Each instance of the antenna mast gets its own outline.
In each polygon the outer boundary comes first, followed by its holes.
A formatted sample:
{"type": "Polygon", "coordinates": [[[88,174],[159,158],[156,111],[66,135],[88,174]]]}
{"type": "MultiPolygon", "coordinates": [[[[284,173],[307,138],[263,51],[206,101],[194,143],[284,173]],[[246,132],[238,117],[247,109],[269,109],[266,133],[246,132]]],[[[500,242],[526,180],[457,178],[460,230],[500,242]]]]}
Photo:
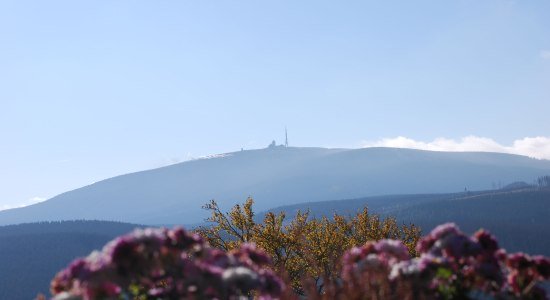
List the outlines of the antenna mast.
{"type": "Polygon", "coordinates": [[[285,147],[288,147],[288,137],[286,125],[285,127],[285,147]]]}

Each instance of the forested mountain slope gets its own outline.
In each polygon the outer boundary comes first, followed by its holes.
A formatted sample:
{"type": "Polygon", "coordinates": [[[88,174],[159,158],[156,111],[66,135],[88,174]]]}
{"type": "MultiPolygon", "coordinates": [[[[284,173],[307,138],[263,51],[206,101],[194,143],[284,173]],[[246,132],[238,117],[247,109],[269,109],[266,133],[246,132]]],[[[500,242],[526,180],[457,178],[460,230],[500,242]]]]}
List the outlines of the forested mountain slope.
{"type": "Polygon", "coordinates": [[[297,210],[304,211],[309,210],[313,216],[319,217],[324,215],[329,216],[336,212],[342,214],[352,214],[367,206],[371,212],[383,216],[395,216],[399,222],[413,223],[421,227],[424,233],[428,232],[437,225],[448,222],[455,222],[464,230],[471,233],[480,228],[485,228],[491,231],[508,251],[523,251],[534,254],[542,254],[550,256],[550,189],[527,188],[527,189],[456,193],[450,194],[430,194],[371,197],[354,199],[305,203],[275,208],[271,211],[286,211],[291,217],[297,210]]]}

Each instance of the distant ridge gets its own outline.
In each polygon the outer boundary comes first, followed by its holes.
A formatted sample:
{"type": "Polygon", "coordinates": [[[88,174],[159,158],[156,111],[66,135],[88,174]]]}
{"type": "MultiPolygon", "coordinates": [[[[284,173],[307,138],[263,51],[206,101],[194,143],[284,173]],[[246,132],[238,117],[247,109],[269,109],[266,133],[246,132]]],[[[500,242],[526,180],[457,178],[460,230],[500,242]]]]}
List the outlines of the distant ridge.
{"type": "MultiPolygon", "coordinates": [[[[512,189],[508,186],[506,189],[485,191],[442,194],[393,195],[369,197],[354,199],[304,203],[278,207],[270,210],[274,212],[285,211],[290,218],[298,211],[308,211],[315,217],[326,216],[330,217],[334,213],[348,215],[353,214],[367,206],[371,213],[380,215],[384,217],[393,216],[400,222],[407,223],[413,223],[421,227],[425,234],[437,225],[449,222],[455,222],[464,230],[471,233],[481,228],[489,229],[507,250],[512,252],[519,251],[550,256],[550,221],[550,188],[542,189],[530,187],[512,189]]],[[[263,213],[259,213],[258,219],[263,218],[263,213]]]]}
{"type": "Polygon", "coordinates": [[[0,225],[42,221],[85,219],[109,220],[143,224],[190,224],[202,222],[207,215],[200,207],[211,199],[216,199],[224,209],[253,195],[258,210],[308,201],[318,201],[390,194],[443,193],[487,189],[495,182],[510,183],[520,181],[530,182],[539,176],[550,174],[550,161],[509,154],[480,152],[442,152],[389,148],[339,149],[283,147],[272,147],[265,149],[240,151],[181,163],[161,168],[114,177],[59,195],[44,202],[22,208],[0,211],[0,225]]]}

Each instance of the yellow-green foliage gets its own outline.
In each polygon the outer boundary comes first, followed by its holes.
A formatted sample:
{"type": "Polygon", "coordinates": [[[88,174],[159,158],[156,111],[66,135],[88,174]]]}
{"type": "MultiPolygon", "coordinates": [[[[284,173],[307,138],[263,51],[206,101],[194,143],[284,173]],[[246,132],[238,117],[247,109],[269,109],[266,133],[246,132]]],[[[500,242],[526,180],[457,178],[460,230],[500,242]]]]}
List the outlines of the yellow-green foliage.
{"type": "Polygon", "coordinates": [[[412,256],[416,256],[415,246],[421,235],[420,229],[414,225],[399,225],[394,218],[381,219],[378,215],[371,215],[366,207],[360,212],[353,216],[344,216],[335,213],[331,218],[311,218],[308,212],[298,212],[293,219],[285,222],[286,216],[283,212],[276,214],[268,211],[262,223],[256,223],[254,219],[253,198],[248,198],[243,205],[236,204],[228,213],[223,213],[214,200],[203,207],[211,212],[211,216],[206,220],[214,224],[209,227],[201,227],[196,231],[207,240],[211,246],[226,250],[236,249],[241,243],[251,242],[266,251],[273,258],[273,265],[278,271],[285,272],[296,291],[302,292],[302,280],[311,280],[317,286],[322,287],[322,280],[335,278],[339,271],[337,266],[342,254],[351,247],[363,245],[368,241],[373,241],[383,239],[397,239],[403,241],[412,256]]]}

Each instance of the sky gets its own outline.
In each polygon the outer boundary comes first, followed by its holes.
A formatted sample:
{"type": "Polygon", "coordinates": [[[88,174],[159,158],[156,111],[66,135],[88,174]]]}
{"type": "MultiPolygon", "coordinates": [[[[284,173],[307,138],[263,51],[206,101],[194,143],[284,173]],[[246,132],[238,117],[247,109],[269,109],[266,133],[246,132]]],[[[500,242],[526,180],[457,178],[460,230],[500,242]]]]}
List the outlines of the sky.
{"type": "Polygon", "coordinates": [[[283,143],[285,125],[288,129],[290,145],[357,148],[375,146],[404,147],[444,151],[497,151],[550,159],[550,1],[459,0],[439,1],[326,1],[322,0],[234,1],[132,1],[102,0],[84,1],[0,0],[0,181],[0,209],[31,204],[108,177],[166,165],[206,155],[265,147],[274,139],[283,143]]]}

